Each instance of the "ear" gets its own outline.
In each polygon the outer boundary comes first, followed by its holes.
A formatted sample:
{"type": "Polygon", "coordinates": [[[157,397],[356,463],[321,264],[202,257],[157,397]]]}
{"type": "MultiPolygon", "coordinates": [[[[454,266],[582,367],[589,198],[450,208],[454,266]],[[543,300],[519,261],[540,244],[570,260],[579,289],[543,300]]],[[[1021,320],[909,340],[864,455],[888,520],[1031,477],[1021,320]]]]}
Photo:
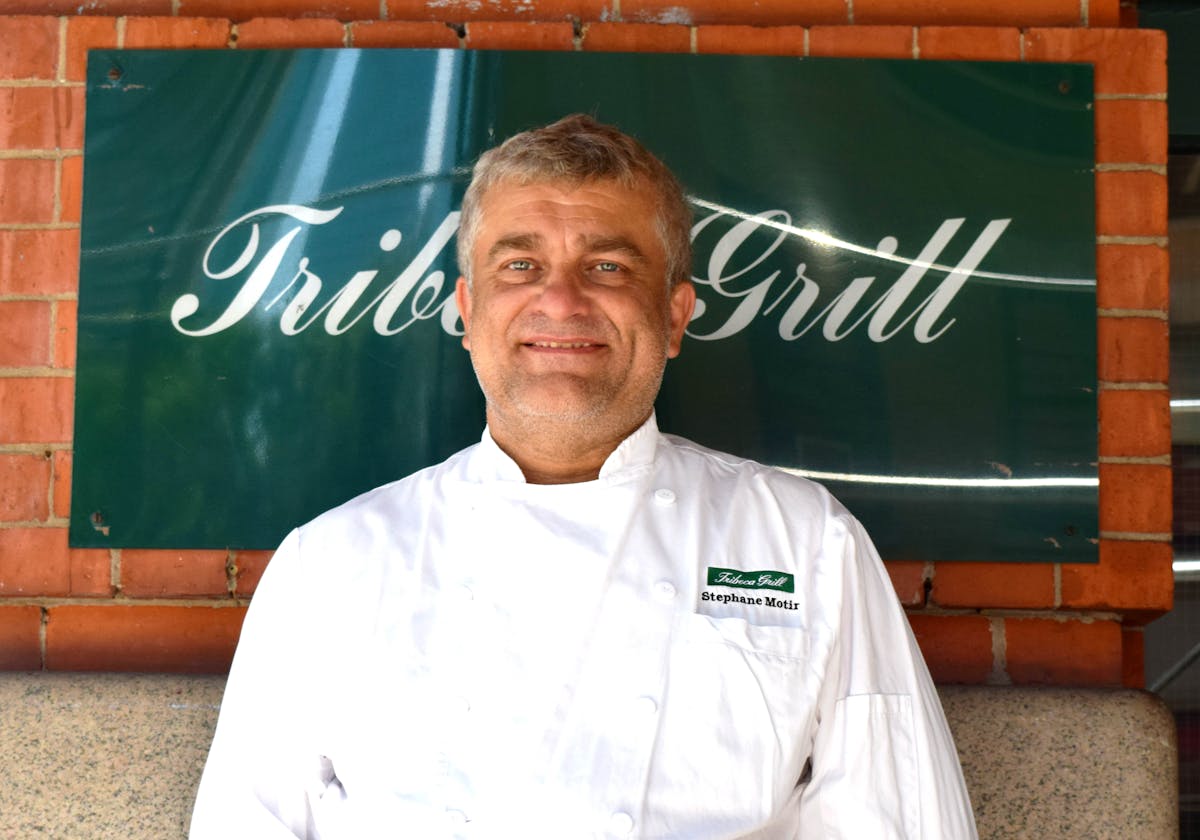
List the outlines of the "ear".
{"type": "Polygon", "coordinates": [[[667,354],[667,358],[674,358],[679,355],[684,332],[691,319],[696,303],[696,296],[694,287],[690,280],[685,280],[677,284],[671,291],[669,297],[669,340],[667,354]]]}
{"type": "Polygon", "coordinates": [[[457,281],[455,292],[455,300],[464,328],[464,334],[462,338],[462,344],[465,349],[470,350],[470,343],[469,338],[470,332],[471,302],[471,292],[464,277],[460,276],[457,281]]]}

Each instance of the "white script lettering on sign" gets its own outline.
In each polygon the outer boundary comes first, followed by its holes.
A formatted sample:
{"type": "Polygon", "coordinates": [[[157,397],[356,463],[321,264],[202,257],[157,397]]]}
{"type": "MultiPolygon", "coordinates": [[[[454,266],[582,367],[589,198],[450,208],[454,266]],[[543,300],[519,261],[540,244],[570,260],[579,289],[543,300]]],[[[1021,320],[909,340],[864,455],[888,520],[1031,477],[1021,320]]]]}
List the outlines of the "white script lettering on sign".
{"type": "MultiPolygon", "coordinates": [[[[799,339],[821,322],[820,336],[831,343],[844,339],[866,322],[866,335],[875,344],[891,340],[913,321],[912,336],[919,343],[935,342],[956,322],[946,311],[1010,223],[1009,219],[990,220],[953,268],[938,263],[938,258],[963,227],[966,219],[945,219],[913,260],[896,256],[899,240],[885,235],[874,249],[854,248],[863,254],[904,266],[902,274],[869,305],[864,300],[878,279],[873,276],[855,277],[818,311],[822,286],[807,275],[808,263],[798,263],[792,280],[768,302],[783,271],[775,270],[758,279],[750,274],[776,252],[789,235],[812,235],[791,227],[791,216],[781,209],[744,216],[716,239],[706,260],[695,260],[705,273],[693,277],[699,297],[689,337],[709,341],[732,337],[788,301],[779,318],[778,335],[787,342],[799,339]],[[900,311],[931,267],[946,274],[937,287],[903,316],[900,311]],[[733,268],[736,254],[744,260],[750,237],[764,228],[778,233],[768,245],[739,268],[733,268]],[[702,323],[721,307],[732,308],[715,327],[704,329],[702,323]]],[[[280,332],[296,336],[320,320],[326,333],[336,336],[346,332],[373,310],[372,327],[379,335],[392,336],[421,321],[438,318],[444,332],[456,336],[463,334],[453,296],[453,285],[441,270],[429,270],[457,232],[459,212],[450,212],[399,275],[364,303],[363,297],[379,275],[379,269],[360,270],[316,307],[325,284],[304,255],[287,257],[294,242],[306,228],[334,222],[344,208],[323,209],[283,204],[262,207],[244,214],[223,228],[208,245],[201,266],[204,276],[215,281],[240,280],[240,285],[222,312],[204,327],[183,325],[200,311],[201,299],[194,292],[180,296],[171,307],[170,318],[175,329],[186,336],[205,337],[230,329],[258,307],[267,312],[291,293],[280,315],[280,332]],[[298,222],[263,250],[258,218],[284,216],[298,222]],[[214,250],[238,234],[247,238],[237,257],[223,269],[212,265],[214,250]],[[283,287],[264,303],[267,292],[290,276],[283,287]]],[[[695,244],[714,221],[730,215],[718,210],[695,223],[690,236],[695,244]]],[[[380,251],[391,252],[402,242],[402,232],[391,228],[380,237],[380,251]]]]}

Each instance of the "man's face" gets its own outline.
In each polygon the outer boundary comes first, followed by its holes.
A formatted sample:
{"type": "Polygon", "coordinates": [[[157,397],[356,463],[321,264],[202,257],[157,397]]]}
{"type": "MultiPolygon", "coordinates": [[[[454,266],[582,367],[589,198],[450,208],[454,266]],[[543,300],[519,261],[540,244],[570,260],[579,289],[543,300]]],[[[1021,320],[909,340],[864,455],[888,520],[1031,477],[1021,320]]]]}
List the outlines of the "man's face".
{"type": "Polygon", "coordinates": [[[587,432],[625,434],[650,415],[667,358],[676,356],[696,298],[689,282],[667,292],[665,250],[656,230],[654,197],[648,190],[627,188],[613,181],[591,181],[575,186],[538,183],[523,185],[502,182],[490,188],[481,201],[481,221],[472,254],[472,287],[459,279],[456,298],[466,331],[462,342],[469,351],[488,404],[489,423],[519,428],[534,420],[587,422],[587,432]]]}

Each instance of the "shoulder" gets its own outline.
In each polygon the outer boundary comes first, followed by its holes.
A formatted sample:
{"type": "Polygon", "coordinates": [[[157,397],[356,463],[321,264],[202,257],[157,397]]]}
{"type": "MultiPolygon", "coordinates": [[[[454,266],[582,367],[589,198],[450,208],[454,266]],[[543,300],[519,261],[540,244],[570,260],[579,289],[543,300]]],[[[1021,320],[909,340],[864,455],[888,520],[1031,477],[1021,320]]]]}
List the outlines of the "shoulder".
{"type": "Polygon", "coordinates": [[[784,469],[709,448],[677,435],[662,434],[660,438],[659,457],[664,468],[678,474],[679,480],[702,481],[707,492],[719,494],[723,498],[733,501],[743,496],[764,501],[775,500],[795,514],[808,513],[837,518],[852,517],[836,498],[821,484],[784,469]]]}
{"type": "Polygon", "coordinates": [[[396,559],[410,555],[431,516],[440,507],[448,490],[463,473],[465,461],[474,447],[468,447],[444,461],[363,493],[319,515],[296,529],[292,536],[294,553],[300,556],[298,563],[311,571],[337,569],[338,574],[353,576],[370,569],[395,563],[396,559]]]}
{"type": "Polygon", "coordinates": [[[748,564],[750,557],[770,556],[808,571],[803,573],[839,579],[864,573],[876,577],[877,554],[864,528],[847,508],[823,485],[799,475],[749,459],[720,452],[673,435],[664,435],[660,452],[662,478],[676,487],[686,488],[685,494],[693,500],[696,521],[720,534],[720,542],[738,552],[748,564]]]}

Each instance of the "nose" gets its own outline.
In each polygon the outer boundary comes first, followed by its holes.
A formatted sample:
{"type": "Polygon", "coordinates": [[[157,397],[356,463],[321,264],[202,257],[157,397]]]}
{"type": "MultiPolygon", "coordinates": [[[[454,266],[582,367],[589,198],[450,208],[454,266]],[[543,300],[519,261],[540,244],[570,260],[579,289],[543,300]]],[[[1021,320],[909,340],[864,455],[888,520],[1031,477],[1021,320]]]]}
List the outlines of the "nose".
{"type": "Polygon", "coordinates": [[[575,316],[585,314],[590,310],[591,302],[586,286],[586,277],[574,266],[565,267],[556,267],[545,274],[537,303],[537,309],[550,317],[560,320],[565,320],[575,316]]]}

